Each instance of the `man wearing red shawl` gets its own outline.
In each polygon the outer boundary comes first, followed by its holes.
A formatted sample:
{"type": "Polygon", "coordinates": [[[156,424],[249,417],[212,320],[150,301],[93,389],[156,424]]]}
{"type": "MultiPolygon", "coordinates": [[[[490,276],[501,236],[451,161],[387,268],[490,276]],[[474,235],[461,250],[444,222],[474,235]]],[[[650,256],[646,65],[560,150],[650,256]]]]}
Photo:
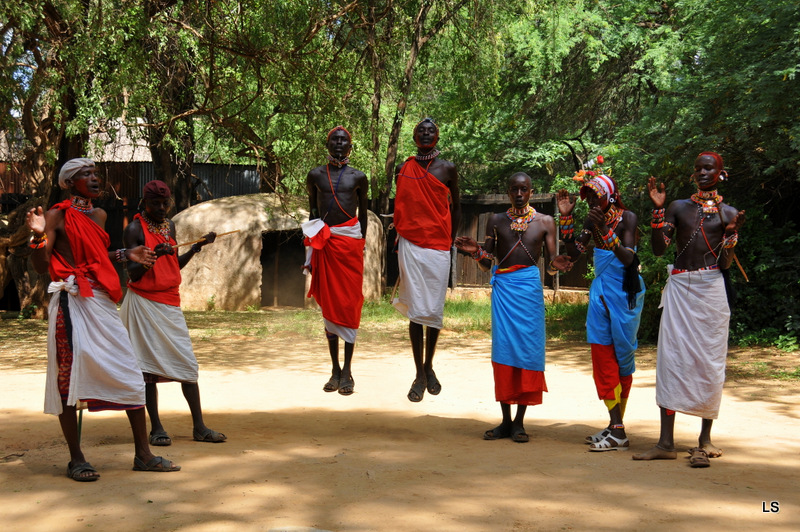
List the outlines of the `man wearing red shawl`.
{"type": "Polygon", "coordinates": [[[672,201],[665,210],[666,198],[665,187],[652,176],[648,182],[649,194],[654,206],[651,239],[654,255],[661,256],[674,238],[678,251],[674,263],[667,266],[668,279],[663,291],[660,306],[663,310],[660,323],[657,351],[656,400],[660,410],[660,437],[653,449],[632,455],[635,460],[677,459],[674,437],[675,412],[680,412],[700,417],[702,422],[697,446],[689,450],[691,467],[709,467],[709,458],[720,457],[723,451],[711,443],[711,427],[719,412],[725,376],[730,312],[725,275],[733,260],[739,230],[745,222],[745,212],[723,203],[716,184],[727,177],[721,156],[713,152],[703,152],[697,157],[692,176],[699,190],[689,198],[672,201]]]}
{"type": "Polygon", "coordinates": [[[225,441],[226,435],[206,427],[203,418],[198,383],[198,365],[192,347],[188,329],[180,305],[179,287],[181,282],[180,270],[207,244],[214,242],[216,234],[212,232],[204,236],[204,240],[193,244],[189,250],[179,256],[176,249],[176,229],[173,221],[166,216],[171,204],[171,192],[164,181],[154,180],[147,183],[143,190],[143,211],[136,214],[133,221],[124,229],[123,242],[128,247],[144,245],[154,250],[157,259],[152,267],[128,262],[127,269],[129,275],[128,290],[120,309],[121,318],[127,329],[145,381],[147,411],[151,420],[150,445],[169,446],[172,442],[159,417],[157,383],[176,381],[181,383],[182,392],[189,406],[193,422],[193,437],[195,441],[218,443],[225,441]]]}
{"type": "Polygon", "coordinates": [[[407,397],[412,402],[422,401],[426,389],[433,395],[440,393],[441,387],[432,366],[438,336],[443,324],[443,312],[451,261],[451,249],[460,219],[460,205],[458,175],[455,165],[451,162],[438,158],[440,152],[436,148],[439,136],[438,126],[428,117],[414,127],[414,139],[418,149],[416,155],[408,158],[396,171],[396,189],[394,223],[398,236],[398,254],[399,270],[398,293],[392,304],[409,320],[409,333],[416,370],[416,375],[407,397]]]}
{"type": "Polygon", "coordinates": [[[310,208],[310,220],[302,225],[308,254],[303,273],[312,274],[308,296],[313,297],[321,307],[332,365],[331,377],[323,387],[323,391],[351,395],[354,391],[354,381],[351,370],[351,362],[364,299],[362,290],[365,240],[367,228],[367,197],[368,181],[365,174],[349,165],[349,155],[352,148],[352,136],[343,126],[337,126],[328,133],[326,144],[329,153],[327,164],[315,168],[308,173],[306,183],[310,208]],[[339,337],[344,341],[344,364],[339,366],[339,337]]]}
{"type": "Polygon", "coordinates": [[[123,294],[112,262],[132,261],[149,266],[156,260],[153,251],[145,246],[108,251],[110,240],[103,228],[107,217],[105,210],[93,207],[91,200],[100,195],[100,185],[93,160],[81,158],[66,162],[59,173],[59,186],[70,191],[70,198],[55,205],[45,213],[39,206],[26,213],[26,223],[33,233],[31,241],[33,267],[41,274],[49,270],[51,281],[47,291],[53,295],[49,304],[48,357],[45,402],[45,413],[57,415],[71,455],[66,474],[75,481],[96,481],[100,475],[85,458],[80,445],[76,409],[79,401],[87,402],[89,410],[126,410],[135,442],[134,470],[167,472],[181,469],[170,461],[152,454],[148,445],[144,407],[144,383],[131,345],[117,312],[116,303],[123,294]]]}

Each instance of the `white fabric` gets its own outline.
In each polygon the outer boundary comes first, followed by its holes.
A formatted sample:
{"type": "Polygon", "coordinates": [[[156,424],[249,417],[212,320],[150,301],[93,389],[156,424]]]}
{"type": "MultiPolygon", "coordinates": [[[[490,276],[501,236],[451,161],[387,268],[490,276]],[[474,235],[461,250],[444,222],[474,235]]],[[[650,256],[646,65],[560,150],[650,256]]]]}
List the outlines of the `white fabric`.
{"type": "Polygon", "coordinates": [[[422,325],[439,329],[443,328],[443,312],[450,270],[450,250],[437,250],[420,247],[399,236],[398,258],[400,271],[397,297],[392,301],[395,308],[411,321],[422,325]]]}
{"type": "MultiPolygon", "coordinates": [[[[358,239],[362,239],[361,224],[360,222],[356,224],[348,226],[335,226],[329,228],[332,235],[343,236],[358,239]]],[[[304,236],[310,239],[317,235],[325,224],[321,219],[313,219],[300,225],[301,226],[304,236]]],[[[311,246],[306,246],[306,258],[304,266],[310,266],[313,249],[311,246]]],[[[302,274],[309,275],[308,269],[304,269],[302,274]]]]}
{"type": "MultiPolygon", "coordinates": [[[[656,401],[660,407],[713,420],[718,417],[724,381],[728,341],[729,310],[722,275],[719,270],[707,270],[670,275],[663,292],[660,306],[663,310],[660,326],[657,353],[656,401]]],[[[668,272],[674,267],[669,264],[668,272]]]]}
{"type": "Polygon", "coordinates": [[[94,288],[94,297],[85,298],[79,295],[78,287],[74,282],[74,276],[70,276],[66,281],[49,283],[48,292],[53,294],[49,306],[48,355],[44,413],[58,415],[62,413],[62,405],[58,387],[58,366],[55,335],[60,291],[69,292],[68,308],[72,326],[73,359],[67,405],[73,406],[81,399],[94,399],[126,405],[145,405],[145,390],[143,378],[126,331],[119,317],[116,305],[103,290],[94,288]]]}
{"type": "Polygon", "coordinates": [[[66,183],[66,179],[71,178],[84,167],[96,166],[93,160],[86,158],[75,158],[66,162],[62,167],[59,173],[59,186],[63,189],[69,188],[66,183]]]}
{"type": "Polygon", "coordinates": [[[198,366],[183,313],[179,307],[151,301],[128,289],[120,309],[120,316],[129,334],[141,371],[181,382],[198,382],[198,366]]]}

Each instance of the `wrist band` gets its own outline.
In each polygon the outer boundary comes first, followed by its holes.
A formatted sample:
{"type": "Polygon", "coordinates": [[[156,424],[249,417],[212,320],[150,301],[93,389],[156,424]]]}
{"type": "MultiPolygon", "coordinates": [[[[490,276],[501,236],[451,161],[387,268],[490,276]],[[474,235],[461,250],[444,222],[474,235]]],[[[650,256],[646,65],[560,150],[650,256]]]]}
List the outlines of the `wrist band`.
{"type": "Polygon", "coordinates": [[[611,228],[605,235],[602,235],[602,240],[605,245],[606,249],[613,250],[619,247],[621,243],[618,237],[611,228]]]}
{"type": "Polygon", "coordinates": [[[115,253],[115,261],[117,262],[121,262],[123,263],[128,261],[128,259],[126,255],[127,248],[120,248],[122,249],[117,249],[115,253]]]}
{"type": "Polygon", "coordinates": [[[561,236],[564,241],[570,241],[574,239],[574,216],[571,214],[567,215],[561,215],[559,219],[559,224],[561,236]]]}
{"type": "Polygon", "coordinates": [[[477,261],[481,261],[482,259],[486,259],[493,260],[494,257],[483,249],[483,248],[479,246],[477,251],[471,254],[472,258],[477,261]]]}
{"type": "Polygon", "coordinates": [[[722,245],[723,249],[732,249],[737,245],[738,241],[738,232],[734,232],[733,234],[724,237],[722,241],[722,245]]]}
{"type": "Polygon", "coordinates": [[[194,243],[190,248],[193,253],[195,253],[195,254],[200,252],[202,248],[198,243],[194,243]]]}
{"type": "Polygon", "coordinates": [[[664,227],[665,211],[664,207],[659,209],[652,209],[652,215],[651,228],[655,229],[664,227]]]}
{"type": "Polygon", "coordinates": [[[29,242],[29,247],[34,250],[44,248],[47,242],[47,234],[43,232],[41,236],[32,235],[29,242]]]}

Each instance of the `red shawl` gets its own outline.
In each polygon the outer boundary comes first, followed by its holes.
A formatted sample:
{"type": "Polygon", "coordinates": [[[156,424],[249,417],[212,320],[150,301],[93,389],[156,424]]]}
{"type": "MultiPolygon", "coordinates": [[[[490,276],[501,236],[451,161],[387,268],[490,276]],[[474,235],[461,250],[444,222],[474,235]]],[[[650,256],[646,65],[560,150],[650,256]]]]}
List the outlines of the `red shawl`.
{"type": "Polygon", "coordinates": [[[67,199],[55,205],[50,209],[59,209],[64,211],[64,226],[75,263],[74,268],[54,249],[49,265],[49,271],[52,280],[66,280],[70,275],[74,275],[82,297],[93,297],[93,292],[88,279],[94,279],[113,301],[117,302],[123,297],[118,275],[108,256],[108,248],[110,244],[110,238],[103,228],[88,216],[74,209],[70,208],[71,200],[67,199]]]}
{"type": "Polygon", "coordinates": [[[450,189],[419,164],[414,157],[410,157],[402,166],[397,179],[394,219],[394,225],[399,235],[416,245],[424,248],[442,250],[450,250],[452,243],[451,226],[450,189]]]}
{"type": "MultiPolygon", "coordinates": [[[[180,299],[179,288],[181,281],[181,276],[176,249],[174,254],[161,256],[156,261],[153,267],[149,270],[136,282],[128,281],[128,287],[142,297],[152,301],[173,306],[180,306],[180,299]]],[[[134,219],[140,222],[145,240],[145,245],[154,250],[157,245],[166,242],[162,236],[153,233],[148,230],[148,225],[141,215],[137,213],[134,219]]],[[[172,245],[176,244],[175,240],[170,237],[167,242],[172,245]]]]}

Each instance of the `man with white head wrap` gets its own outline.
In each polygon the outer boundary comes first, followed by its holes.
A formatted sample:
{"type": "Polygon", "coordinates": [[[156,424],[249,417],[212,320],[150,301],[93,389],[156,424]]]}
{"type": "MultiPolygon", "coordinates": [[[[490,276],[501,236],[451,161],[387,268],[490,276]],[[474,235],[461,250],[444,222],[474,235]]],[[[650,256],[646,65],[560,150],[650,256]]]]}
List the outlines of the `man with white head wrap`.
{"type": "Polygon", "coordinates": [[[146,430],[144,384],[127,333],[120,320],[115,303],[121,299],[122,291],[112,261],[122,262],[130,260],[150,266],[155,259],[154,252],[145,246],[109,251],[110,238],[103,228],[107,215],[102,209],[93,207],[91,200],[99,196],[101,186],[92,160],[74,159],[66,162],[59,175],[59,186],[70,190],[70,198],[55,205],[46,214],[40,206],[26,213],[26,223],[33,232],[30,245],[33,250],[31,257],[35,270],[43,274],[49,270],[52,281],[48,289],[53,295],[49,305],[48,360],[45,402],[45,413],[57,415],[70,453],[67,475],[74,480],[84,482],[98,480],[99,474],[86,460],[80,447],[76,410],[77,401],[87,402],[89,410],[126,410],[135,442],[134,470],[151,471],[178,471],[180,467],[150,452],[146,430]]]}

